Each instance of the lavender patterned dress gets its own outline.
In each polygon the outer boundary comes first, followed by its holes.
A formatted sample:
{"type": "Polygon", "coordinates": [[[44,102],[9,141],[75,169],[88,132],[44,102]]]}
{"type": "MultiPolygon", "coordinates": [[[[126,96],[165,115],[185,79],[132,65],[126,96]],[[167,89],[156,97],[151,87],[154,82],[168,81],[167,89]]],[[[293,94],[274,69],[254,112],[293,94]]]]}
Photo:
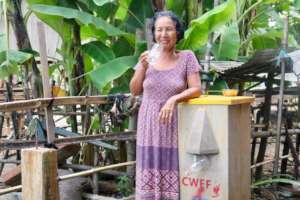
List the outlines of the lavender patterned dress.
{"type": "Polygon", "coordinates": [[[143,97],[141,106],[139,111],[137,137],[137,152],[136,175],[136,200],[179,200],[179,172],[178,149],[177,124],[177,110],[174,110],[172,121],[170,124],[163,124],[159,122],[158,114],[161,108],[170,97],[180,93],[187,88],[187,76],[193,73],[198,73],[200,68],[197,60],[192,51],[186,50],[180,52],[176,66],[168,70],[157,70],[150,65],[146,73],[143,85],[143,97]]]}

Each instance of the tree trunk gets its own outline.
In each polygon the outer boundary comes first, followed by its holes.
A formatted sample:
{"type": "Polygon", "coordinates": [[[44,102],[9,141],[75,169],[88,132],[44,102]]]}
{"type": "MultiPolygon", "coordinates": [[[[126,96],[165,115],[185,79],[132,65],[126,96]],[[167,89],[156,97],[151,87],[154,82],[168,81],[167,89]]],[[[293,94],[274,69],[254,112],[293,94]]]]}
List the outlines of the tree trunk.
{"type": "MultiPolygon", "coordinates": [[[[17,45],[19,49],[31,49],[31,46],[26,27],[22,16],[21,5],[21,0],[10,0],[12,1],[7,1],[8,3],[8,9],[7,14],[9,22],[11,23],[14,30],[15,36],[17,41],[17,45]]],[[[42,85],[41,76],[36,62],[34,58],[32,58],[32,63],[31,61],[32,69],[31,84],[32,88],[32,92],[33,98],[38,98],[42,96],[42,85]]],[[[29,66],[29,63],[25,64],[29,66]]]]}
{"type": "Polygon", "coordinates": [[[163,11],[165,8],[165,0],[152,0],[152,4],[155,11],[163,11]]]}
{"type": "Polygon", "coordinates": [[[189,0],[187,1],[186,2],[186,9],[187,13],[186,11],[187,22],[189,23],[187,23],[188,25],[191,21],[192,20],[198,17],[198,0],[189,0]]]}

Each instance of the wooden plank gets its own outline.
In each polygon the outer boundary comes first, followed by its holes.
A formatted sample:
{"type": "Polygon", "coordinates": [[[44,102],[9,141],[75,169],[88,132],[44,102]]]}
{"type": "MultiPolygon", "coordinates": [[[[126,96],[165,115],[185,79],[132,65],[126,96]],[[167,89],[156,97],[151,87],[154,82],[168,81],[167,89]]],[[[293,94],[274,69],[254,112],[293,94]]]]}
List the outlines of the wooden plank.
{"type": "Polygon", "coordinates": [[[10,186],[15,186],[20,184],[21,182],[21,165],[19,165],[12,168],[1,175],[1,180],[2,178],[3,183],[5,183],[5,185],[10,186]]]}
{"type": "MultiPolygon", "coordinates": [[[[58,135],[66,137],[76,137],[81,136],[80,134],[69,131],[66,130],[62,128],[57,128],[57,126],[54,130],[55,134],[58,135]]],[[[89,141],[88,143],[107,148],[114,150],[115,150],[119,149],[115,146],[101,141],[89,141]]]]}
{"type": "Polygon", "coordinates": [[[40,148],[36,149],[35,147],[31,149],[23,149],[22,152],[22,191],[24,200],[59,200],[58,184],[57,177],[57,151],[53,149],[40,148]]]}
{"type": "Polygon", "coordinates": [[[44,108],[50,105],[54,106],[65,105],[78,105],[99,104],[105,104],[113,102],[106,96],[69,96],[67,97],[43,98],[34,99],[19,101],[10,102],[4,103],[0,103],[0,111],[3,112],[8,112],[20,110],[24,110],[40,108],[44,108]]]}
{"type": "MultiPolygon", "coordinates": [[[[15,92],[22,92],[25,90],[21,87],[15,87],[11,89],[15,92]]],[[[0,88],[0,94],[2,92],[6,92],[6,89],[2,88],[0,88]]]]}
{"type": "Polygon", "coordinates": [[[73,156],[80,151],[81,146],[79,145],[81,144],[59,144],[61,145],[57,145],[58,149],[58,164],[60,165],[66,163],[66,161],[69,157],[73,156]]]}
{"type": "Polygon", "coordinates": [[[249,119],[250,110],[249,105],[241,105],[229,106],[228,120],[228,146],[228,176],[229,196],[228,200],[238,200],[242,199],[246,200],[251,199],[251,194],[250,187],[251,179],[250,168],[251,164],[250,151],[250,117],[249,119]]]}
{"type": "MultiPolygon", "coordinates": [[[[133,131],[129,131],[125,132],[118,132],[103,134],[91,135],[66,138],[55,139],[54,144],[73,144],[90,141],[96,140],[109,141],[122,141],[135,140],[136,138],[136,133],[133,131]]],[[[8,149],[12,150],[15,149],[20,149],[34,147],[35,145],[35,141],[33,140],[0,140],[0,149],[8,149]]],[[[45,141],[38,141],[38,146],[45,144],[45,141]]]]}
{"type": "MultiPolygon", "coordinates": [[[[51,91],[48,72],[48,58],[47,58],[45,34],[44,26],[42,22],[37,22],[38,35],[39,43],[39,48],[41,61],[42,69],[42,73],[43,89],[44,97],[50,97],[52,96],[51,91]]],[[[47,136],[47,140],[48,144],[52,144],[55,138],[55,135],[53,130],[55,126],[54,127],[53,115],[52,106],[50,105],[45,108],[45,113],[47,136]]]]}
{"type": "MultiPolygon", "coordinates": [[[[45,141],[44,132],[45,128],[46,130],[45,124],[43,124],[40,120],[36,119],[34,119],[36,124],[34,130],[32,131],[37,131],[38,141],[45,141]]],[[[74,137],[83,136],[78,133],[72,132],[67,130],[63,128],[61,128],[55,127],[54,130],[55,135],[57,135],[67,137],[74,137]]],[[[98,141],[89,141],[86,143],[94,144],[94,145],[103,147],[115,150],[117,150],[117,147],[113,145],[104,142],[98,141]]]]}

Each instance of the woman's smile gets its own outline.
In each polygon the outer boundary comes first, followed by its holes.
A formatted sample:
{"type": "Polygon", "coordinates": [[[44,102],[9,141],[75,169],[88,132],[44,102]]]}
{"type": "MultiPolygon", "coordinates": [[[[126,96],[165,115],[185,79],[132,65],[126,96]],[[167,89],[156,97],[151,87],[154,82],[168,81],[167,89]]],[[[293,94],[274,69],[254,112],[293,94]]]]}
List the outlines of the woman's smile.
{"type": "Polygon", "coordinates": [[[175,47],[177,39],[177,34],[175,24],[170,17],[161,17],[156,21],[155,26],[155,40],[160,44],[167,50],[169,50],[175,47]]]}

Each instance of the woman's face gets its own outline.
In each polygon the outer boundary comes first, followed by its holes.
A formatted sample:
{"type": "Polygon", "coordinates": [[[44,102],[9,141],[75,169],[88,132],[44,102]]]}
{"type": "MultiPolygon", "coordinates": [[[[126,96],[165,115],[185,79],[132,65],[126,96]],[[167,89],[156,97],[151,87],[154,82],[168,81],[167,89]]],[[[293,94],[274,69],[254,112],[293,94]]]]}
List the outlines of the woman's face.
{"type": "Polygon", "coordinates": [[[166,16],[164,16],[158,18],[155,23],[155,31],[154,33],[156,42],[160,44],[164,49],[169,50],[175,47],[177,39],[177,35],[176,28],[175,24],[170,17],[166,16]]]}

